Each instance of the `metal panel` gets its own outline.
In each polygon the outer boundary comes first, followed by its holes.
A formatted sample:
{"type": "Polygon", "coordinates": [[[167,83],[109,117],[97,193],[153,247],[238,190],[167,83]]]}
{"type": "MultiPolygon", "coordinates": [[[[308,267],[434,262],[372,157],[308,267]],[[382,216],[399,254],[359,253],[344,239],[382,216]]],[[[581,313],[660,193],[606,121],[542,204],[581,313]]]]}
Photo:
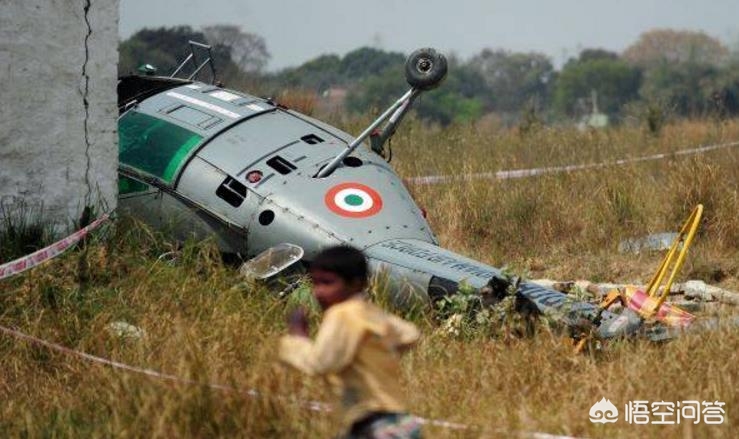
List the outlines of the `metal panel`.
{"type": "MultiPolygon", "coordinates": [[[[245,229],[247,228],[252,214],[244,211],[245,205],[235,207],[216,195],[216,191],[228,176],[223,171],[196,157],[189,164],[183,172],[177,191],[193,201],[201,205],[208,210],[228,219],[232,222],[241,226],[245,229]]],[[[257,196],[252,193],[248,193],[245,200],[257,196]]]]}
{"type": "Polygon", "coordinates": [[[483,288],[494,276],[500,276],[500,270],[442,248],[430,243],[418,240],[402,239],[391,239],[372,246],[365,250],[368,257],[394,265],[455,281],[459,283],[463,282],[475,288],[483,288]]]}
{"type": "Polygon", "coordinates": [[[169,116],[193,126],[198,126],[214,118],[211,114],[199,110],[186,105],[176,107],[174,110],[165,113],[169,116]]]}
{"type": "Polygon", "coordinates": [[[156,116],[189,129],[193,129],[191,122],[166,113],[174,108],[185,105],[198,111],[223,120],[223,123],[217,124],[218,130],[207,130],[212,124],[196,125],[198,134],[206,138],[216,135],[221,130],[238,123],[245,119],[260,113],[272,111],[276,108],[264,100],[244,94],[210,86],[196,81],[195,83],[181,86],[148,98],[137,104],[137,111],[156,116]],[[230,102],[226,100],[218,98],[219,94],[212,95],[218,91],[243,95],[244,98],[230,102]],[[237,105],[245,99],[249,100],[249,105],[237,105]]]}
{"type": "Polygon", "coordinates": [[[305,257],[308,261],[313,258],[317,252],[328,246],[342,244],[342,240],[321,224],[288,207],[275,204],[271,200],[265,199],[258,207],[249,230],[249,245],[248,254],[251,256],[259,253],[267,248],[280,243],[286,242],[301,246],[305,252],[305,257]],[[260,215],[265,214],[270,211],[274,216],[270,222],[263,224],[259,221],[260,215]]]}
{"type": "MultiPolygon", "coordinates": [[[[276,111],[257,116],[239,123],[214,138],[201,149],[198,156],[220,168],[230,175],[238,176],[246,171],[251,166],[267,159],[287,148],[301,142],[301,137],[316,131],[315,127],[282,111],[276,111]]],[[[336,154],[346,145],[337,138],[332,138],[333,143],[327,141],[316,145],[311,145],[312,158],[319,160],[327,159],[336,154]]],[[[322,137],[328,137],[327,133],[322,137]]]]}
{"type": "Polygon", "coordinates": [[[321,226],[349,244],[362,248],[391,238],[406,238],[434,242],[434,238],[427,223],[398,178],[381,167],[367,164],[357,168],[341,168],[329,177],[324,179],[312,178],[311,173],[295,172],[285,175],[276,175],[258,189],[265,197],[280,207],[321,226]],[[368,188],[381,202],[383,206],[366,217],[348,216],[331,202],[335,192],[342,187],[368,188]]]}
{"type": "Polygon", "coordinates": [[[122,215],[135,217],[142,221],[153,228],[158,229],[162,225],[161,204],[161,191],[153,187],[149,187],[152,189],[146,191],[123,196],[119,198],[117,212],[122,215]]]}
{"type": "Polygon", "coordinates": [[[225,253],[242,254],[246,251],[246,236],[243,231],[231,227],[197,206],[188,205],[181,200],[166,193],[162,195],[161,206],[163,217],[161,228],[169,233],[178,240],[184,241],[188,239],[203,240],[207,238],[214,238],[220,250],[225,253]]]}

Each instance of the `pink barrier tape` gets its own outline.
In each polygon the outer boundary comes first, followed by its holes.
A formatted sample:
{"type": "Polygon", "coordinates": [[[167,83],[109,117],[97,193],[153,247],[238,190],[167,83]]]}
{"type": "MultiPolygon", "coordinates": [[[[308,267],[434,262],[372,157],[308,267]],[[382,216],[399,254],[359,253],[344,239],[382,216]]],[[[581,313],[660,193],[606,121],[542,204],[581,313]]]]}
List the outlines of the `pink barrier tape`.
{"type": "MultiPolygon", "coordinates": [[[[76,350],[26,334],[10,328],[0,326],[0,332],[25,341],[43,346],[51,350],[57,351],[66,354],[76,356],[94,363],[110,366],[114,368],[123,370],[156,378],[163,380],[192,385],[200,385],[201,383],[195,381],[164,373],[151,369],[142,368],[115,361],[76,350]]],[[[235,390],[228,386],[216,384],[210,384],[207,386],[221,390],[235,390]]]]}
{"type": "MultiPolygon", "coordinates": [[[[78,357],[96,364],[105,365],[117,369],[146,376],[164,381],[186,385],[197,386],[205,386],[217,390],[242,394],[252,397],[264,396],[254,389],[241,390],[228,385],[213,383],[205,383],[150,369],[130,365],[73,349],[59,344],[44,340],[4,326],[0,326],[0,332],[15,338],[34,344],[43,346],[51,350],[78,357]]],[[[477,426],[452,422],[444,420],[416,417],[420,423],[442,428],[457,430],[477,429],[477,426]]],[[[333,411],[329,404],[318,401],[298,401],[300,405],[309,410],[327,413],[333,411]]],[[[531,432],[517,432],[516,434],[522,437],[528,437],[536,439],[579,439],[571,436],[551,435],[547,433],[531,432]]],[[[272,397],[281,400],[288,400],[283,397],[272,397]]]]}
{"type": "Polygon", "coordinates": [[[739,141],[727,143],[709,145],[693,148],[685,149],[674,152],[656,154],[607,162],[585,164],[510,170],[459,175],[436,175],[412,177],[404,179],[409,184],[426,185],[446,183],[454,181],[467,181],[480,179],[497,180],[504,180],[524,178],[555,173],[562,173],[613,166],[619,166],[634,163],[666,159],[672,157],[698,154],[739,145],[739,141]]]}
{"type": "Polygon", "coordinates": [[[0,281],[35,267],[47,261],[56,257],[81,240],[90,232],[98,227],[110,217],[107,213],[87,226],[79,230],[71,235],[48,246],[26,256],[4,264],[0,266],[0,281]]]}

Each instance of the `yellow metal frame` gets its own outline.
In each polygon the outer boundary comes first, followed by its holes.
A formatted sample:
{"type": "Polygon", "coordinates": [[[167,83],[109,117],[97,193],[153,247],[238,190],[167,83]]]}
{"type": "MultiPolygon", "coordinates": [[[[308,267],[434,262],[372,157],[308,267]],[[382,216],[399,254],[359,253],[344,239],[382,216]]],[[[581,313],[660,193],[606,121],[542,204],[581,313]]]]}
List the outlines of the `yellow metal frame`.
{"type": "Polygon", "coordinates": [[[651,280],[647,287],[646,292],[649,296],[656,299],[653,306],[649,310],[645,310],[650,316],[654,315],[667,298],[673,283],[678,273],[685,261],[688,250],[695,236],[702,217],[703,209],[703,205],[699,204],[692,212],[690,216],[683,225],[679,233],[657,271],[651,280]],[[669,276],[661,292],[660,289],[669,270],[670,272],[669,276]]]}
{"type": "MultiPolygon", "coordinates": [[[[648,285],[645,292],[652,300],[647,301],[646,307],[637,311],[644,319],[653,317],[664,303],[668,296],[673,283],[684,263],[689,249],[697,232],[702,216],[704,208],[702,204],[698,204],[681,228],[679,233],[648,285]],[[660,287],[669,271],[669,276],[666,283],[660,293],[660,287]]],[[[625,291],[615,289],[608,292],[606,296],[599,306],[600,311],[607,309],[618,300],[626,306],[629,300],[625,291]]],[[[573,339],[576,354],[584,351],[591,336],[584,334],[573,339]]]]}

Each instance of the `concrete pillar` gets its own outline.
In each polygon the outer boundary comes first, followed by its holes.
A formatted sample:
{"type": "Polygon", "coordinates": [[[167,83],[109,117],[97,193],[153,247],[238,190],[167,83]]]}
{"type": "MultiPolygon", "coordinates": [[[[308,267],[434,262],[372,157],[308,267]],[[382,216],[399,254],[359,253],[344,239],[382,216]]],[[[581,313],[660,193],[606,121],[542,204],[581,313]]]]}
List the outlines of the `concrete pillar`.
{"type": "Polygon", "coordinates": [[[11,205],[42,206],[43,221],[55,225],[57,232],[67,231],[79,220],[86,205],[93,208],[97,214],[115,209],[117,189],[117,108],[116,87],[117,81],[119,0],[2,0],[0,4],[0,201],[6,209],[11,205]]]}

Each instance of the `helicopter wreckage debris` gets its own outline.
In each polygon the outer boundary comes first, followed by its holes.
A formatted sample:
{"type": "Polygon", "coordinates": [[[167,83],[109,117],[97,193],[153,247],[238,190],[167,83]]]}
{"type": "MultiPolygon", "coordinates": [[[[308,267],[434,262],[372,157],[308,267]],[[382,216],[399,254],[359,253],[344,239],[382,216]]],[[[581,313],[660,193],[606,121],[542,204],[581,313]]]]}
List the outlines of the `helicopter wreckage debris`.
{"type": "MultiPolygon", "coordinates": [[[[671,302],[680,306],[687,304],[694,306],[698,303],[711,303],[718,304],[739,305],[739,293],[708,284],[700,280],[689,280],[682,283],[675,283],[670,290],[671,302]]],[[[597,283],[585,280],[571,281],[559,281],[548,279],[536,279],[529,282],[548,288],[572,295],[584,292],[591,296],[593,300],[601,300],[612,290],[635,286],[643,290],[646,286],[637,284],[597,283]]]]}

